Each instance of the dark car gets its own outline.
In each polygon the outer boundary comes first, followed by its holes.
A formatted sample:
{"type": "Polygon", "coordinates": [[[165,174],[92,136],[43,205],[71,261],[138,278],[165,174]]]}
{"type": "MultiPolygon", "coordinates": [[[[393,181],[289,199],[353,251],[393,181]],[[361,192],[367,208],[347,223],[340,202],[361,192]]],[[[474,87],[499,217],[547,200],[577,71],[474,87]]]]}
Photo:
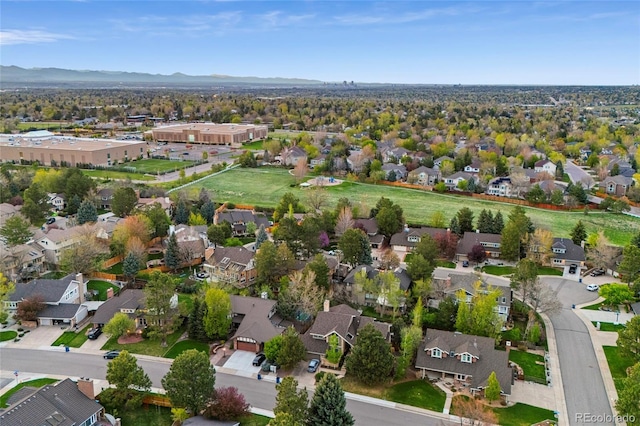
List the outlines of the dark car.
{"type": "Polygon", "coordinates": [[[97,339],[102,333],[102,329],[99,327],[98,327],[90,330],[88,334],[88,339],[93,340],[97,339]]]}
{"type": "Polygon", "coordinates": [[[260,366],[266,359],[266,357],[264,353],[258,353],[254,359],[252,363],[253,366],[260,366]]]}
{"type": "Polygon", "coordinates": [[[599,269],[595,269],[595,270],[591,272],[590,276],[594,277],[603,275],[605,274],[605,270],[601,268],[599,269]]]}
{"type": "Polygon", "coordinates": [[[318,369],[320,365],[320,360],[318,359],[313,359],[309,361],[309,363],[307,371],[310,373],[315,373],[318,369]]]}
{"type": "Polygon", "coordinates": [[[46,224],[52,224],[56,221],[55,217],[51,217],[46,220],[46,224]]]}
{"type": "Polygon", "coordinates": [[[469,266],[469,262],[466,260],[465,259],[462,263],[463,268],[464,267],[468,267],[469,266]]]}
{"type": "Polygon", "coordinates": [[[569,268],[569,274],[575,274],[577,270],[577,265],[575,264],[571,264],[569,268]]]}
{"type": "Polygon", "coordinates": [[[105,358],[103,359],[113,359],[119,356],[120,352],[120,350],[113,350],[105,353],[103,357],[105,358]]]}

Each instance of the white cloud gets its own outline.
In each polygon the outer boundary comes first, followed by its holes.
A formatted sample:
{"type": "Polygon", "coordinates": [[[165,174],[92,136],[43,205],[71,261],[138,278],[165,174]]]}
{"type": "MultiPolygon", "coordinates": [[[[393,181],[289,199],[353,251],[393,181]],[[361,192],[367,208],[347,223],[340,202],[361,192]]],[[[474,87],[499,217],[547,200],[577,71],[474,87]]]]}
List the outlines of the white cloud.
{"type": "Polygon", "coordinates": [[[389,24],[400,24],[421,21],[441,16],[456,16],[460,14],[474,12],[471,10],[462,10],[456,7],[446,7],[448,8],[419,10],[407,13],[397,14],[395,15],[391,12],[367,15],[365,14],[354,14],[334,16],[334,20],[339,24],[350,25],[389,24]]]}
{"type": "Polygon", "coordinates": [[[64,39],[73,39],[74,37],[67,35],[38,30],[24,30],[6,29],[1,31],[0,32],[0,45],[34,44],[55,42],[64,39]]]}

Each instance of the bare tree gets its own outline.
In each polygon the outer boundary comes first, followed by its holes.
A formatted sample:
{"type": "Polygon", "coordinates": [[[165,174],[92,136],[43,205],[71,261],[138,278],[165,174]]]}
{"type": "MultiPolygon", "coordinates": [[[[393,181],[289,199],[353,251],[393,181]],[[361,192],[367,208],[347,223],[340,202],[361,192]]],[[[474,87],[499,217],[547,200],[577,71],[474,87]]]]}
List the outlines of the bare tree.
{"type": "Polygon", "coordinates": [[[558,298],[557,294],[548,284],[544,283],[539,279],[536,279],[530,288],[526,302],[533,308],[529,312],[528,322],[525,332],[525,336],[527,336],[536,321],[536,313],[544,313],[550,315],[558,312],[562,309],[562,305],[558,298]]]}
{"type": "Polygon", "coordinates": [[[308,171],[308,168],[307,164],[306,159],[302,158],[300,159],[299,159],[295,166],[293,173],[297,181],[301,181],[306,175],[308,171]]]}
{"type": "Polygon", "coordinates": [[[488,407],[484,405],[481,401],[474,398],[460,398],[456,405],[457,406],[461,424],[462,425],[465,419],[471,420],[471,425],[498,424],[498,419],[494,412],[488,407]]]}
{"type": "Polygon", "coordinates": [[[86,224],[79,227],[74,227],[76,242],[69,248],[63,251],[60,262],[61,269],[69,273],[80,273],[87,274],[95,271],[98,267],[99,259],[102,254],[108,253],[108,249],[103,242],[96,237],[96,230],[95,225],[86,224]]]}
{"type": "Polygon", "coordinates": [[[306,196],[309,207],[313,210],[317,211],[321,210],[326,204],[328,200],[325,188],[321,186],[315,186],[317,187],[310,188],[307,192],[306,196]]]}
{"type": "Polygon", "coordinates": [[[289,303],[294,306],[300,311],[309,314],[314,318],[321,306],[325,296],[323,291],[315,284],[316,274],[311,270],[307,270],[306,272],[296,271],[289,275],[290,283],[285,296],[289,298],[289,303]]]}
{"type": "Polygon", "coordinates": [[[126,253],[132,253],[137,260],[139,265],[141,265],[145,262],[146,258],[146,246],[142,242],[137,236],[131,236],[126,244],[126,253]]]}
{"type": "Polygon", "coordinates": [[[527,257],[535,262],[539,264],[544,264],[548,262],[553,242],[553,236],[551,232],[545,229],[540,228],[536,228],[533,234],[529,234],[528,238],[529,240],[527,245],[528,249],[527,257]]]}
{"type": "Polygon", "coordinates": [[[337,219],[335,230],[336,236],[340,236],[349,229],[353,228],[354,223],[351,208],[347,206],[341,210],[337,219]]]}
{"type": "Polygon", "coordinates": [[[397,255],[392,249],[386,248],[382,253],[379,259],[379,265],[380,269],[392,270],[398,267],[400,263],[399,257],[397,255]]]}
{"type": "Polygon", "coordinates": [[[519,167],[514,169],[510,175],[511,183],[515,194],[518,198],[529,189],[530,185],[530,180],[521,167],[519,167]]]}
{"type": "Polygon", "coordinates": [[[602,231],[598,231],[596,243],[588,249],[588,257],[593,263],[595,267],[605,269],[605,270],[613,266],[613,261],[619,254],[619,250],[612,246],[602,231]]]}

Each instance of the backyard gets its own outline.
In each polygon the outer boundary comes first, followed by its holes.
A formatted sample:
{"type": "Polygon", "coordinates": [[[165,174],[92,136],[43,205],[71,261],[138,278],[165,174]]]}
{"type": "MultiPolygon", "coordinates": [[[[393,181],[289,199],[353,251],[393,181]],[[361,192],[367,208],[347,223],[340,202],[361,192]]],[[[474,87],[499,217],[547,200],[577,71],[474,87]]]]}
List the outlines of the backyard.
{"type": "MultiPolygon", "coordinates": [[[[465,197],[383,185],[376,185],[351,182],[345,182],[340,185],[326,188],[329,207],[334,208],[339,198],[345,197],[355,202],[361,202],[368,209],[373,208],[380,197],[386,197],[402,206],[407,223],[426,224],[434,212],[441,211],[449,221],[462,206],[470,208],[476,216],[484,209],[500,211],[506,218],[515,205],[465,197]]],[[[203,187],[215,193],[215,200],[266,207],[275,207],[285,192],[292,192],[295,196],[304,201],[308,190],[295,186],[295,178],[284,168],[238,168],[214,176],[191,186],[197,189],[203,187]]],[[[525,207],[526,212],[535,225],[550,226],[554,236],[567,237],[577,221],[581,219],[588,233],[604,229],[606,235],[612,243],[619,245],[627,245],[635,231],[640,230],[640,222],[629,216],[597,212],[592,212],[585,216],[582,212],[570,212],[554,211],[525,207]]]]}
{"type": "Polygon", "coordinates": [[[107,291],[110,287],[114,290],[114,294],[117,294],[119,287],[111,283],[106,281],[96,280],[90,280],[87,284],[87,288],[89,291],[94,290],[98,291],[98,295],[96,300],[103,301],[107,301],[107,291]]]}

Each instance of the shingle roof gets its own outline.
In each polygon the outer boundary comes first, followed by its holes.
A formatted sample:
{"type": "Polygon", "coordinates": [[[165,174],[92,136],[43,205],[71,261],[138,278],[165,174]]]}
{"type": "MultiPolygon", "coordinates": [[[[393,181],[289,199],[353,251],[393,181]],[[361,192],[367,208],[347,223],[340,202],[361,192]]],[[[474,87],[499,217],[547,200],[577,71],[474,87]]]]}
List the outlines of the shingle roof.
{"type": "Polygon", "coordinates": [[[358,219],[354,220],[354,228],[362,226],[366,233],[370,235],[374,235],[378,233],[378,227],[376,218],[369,218],[367,219],[358,219]]]}
{"type": "Polygon", "coordinates": [[[391,246],[398,246],[415,247],[419,242],[414,242],[407,240],[411,236],[416,236],[420,238],[425,234],[429,234],[433,238],[440,234],[446,234],[447,230],[439,228],[423,227],[419,228],[409,228],[395,234],[391,236],[390,243],[391,246]]]}
{"type": "Polygon", "coordinates": [[[510,395],[512,379],[512,370],[509,366],[508,355],[506,351],[499,351],[494,349],[495,341],[491,338],[483,337],[432,329],[427,329],[425,338],[419,346],[416,361],[416,367],[430,371],[472,376],[471,387],[476,389],[486,387],[489,375],[494,371],[499,382],[503,393],[510,395]],[[462,362],[454,356],[445,356],[438,358],[428,355],[425,350],[436,346],[444,350],[444,346],[458,355],[465,352],[478,357],[477,361],[470,363],[462,362]]]}
{"type": "Polygon", "coordinates": [[[71,274],[59,280],[47,279],[38,279],[25,283],[15,284],[15,290],[9,297],[9,301],[20,301],[31,295],[39,294],[43,297],[45,303],[58,303],[71,283],[75,278],[75,274],[71,274]]]}
{"type": "Polygon", "coordinates": [[[83,305],[77,304],[68,304],[62,303],[58,305],[47,305],[43,310],[38,313],[38,318],[70,319],[74,317],[83,305]]]}
{"type": "MultiPolygon", "coordinates": [[[[472,232],[465,232],[463,237],[460,241],[458,245],[457,253],[463,254],[465,255],[469,253],[475,245],[478,245],[483,243],[500,244],[501,242],[501,235],[499,234],[480,233],[472,232]]],[[[500,248],[492,247],[488,247],[484,246],[486,251],[495,252],[500,252],[500,248]]]]}
{"type": "Polygon", "coordinates": [[[115,314],[123,309],[131,309],[135,311],[144,307],[144,293],[142,290],[132,289],[127,289],[103,303],[96,311],[92,319],[92,323],[97,324],[107,324],[115,314]]]}
{"type": "Polygon", "coordinates": [[[0,423],[4,426],[42,425],[71,426],[82,424],[88,419],[102,410],[102,406],[82,393],[78,388],[76,383],[68,378],[56,384],[46,386],[16,403],[8,409],[0,414],[0,423]]]}
{"type": "Polygon", "coordinates": [[[255,253],[243,247],[217,247],[212,256],[206,259],[206,263],[212,265],[216,265],[221,268],[225,269],[232,265],[243,270],[247,268],[250,263],[255,257],[255,253]],[[224,259],[228,259],[224,263],[224,259]]]}
{"type": "Polygon", "coordinates": [[[46,232],[39,230],[35,231],[34,238],[36,240],[40,240],[46,238],[56,243],[64,242],[75,238],[77,230],[73,228],[65,229],[53,228],[49,228],[46,232]]]}
{"type": "Polygon", "coordinates": [[[253,297],[247,297],[231,295],[231,299],[232,311],[234,315],[243,315],[242,320],[233,338],[240,337],[248,337],[260,343],[265,342],[284,331],[284,328],[272,322],[273,317],[269,317],[277,301],[253,297]]]}
{"type": "Polygon", "coordinates": [[[563,253],[556,253],[555,251],[550,255],[555,258],[568,260],[579,261],[584,261],[586,258],[584,249],[580,246],[575,244],[571,239],[565,238],[554,238],[553,240],[552,249],[563,249],[566,251],[563,253]]]}

